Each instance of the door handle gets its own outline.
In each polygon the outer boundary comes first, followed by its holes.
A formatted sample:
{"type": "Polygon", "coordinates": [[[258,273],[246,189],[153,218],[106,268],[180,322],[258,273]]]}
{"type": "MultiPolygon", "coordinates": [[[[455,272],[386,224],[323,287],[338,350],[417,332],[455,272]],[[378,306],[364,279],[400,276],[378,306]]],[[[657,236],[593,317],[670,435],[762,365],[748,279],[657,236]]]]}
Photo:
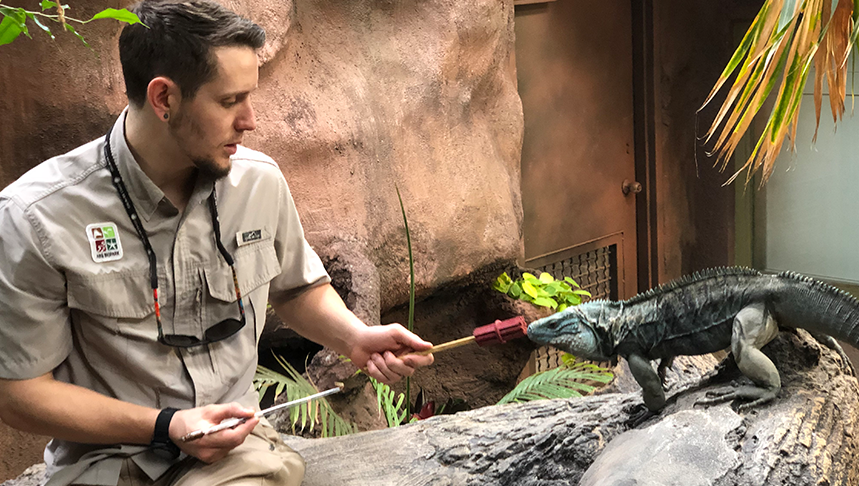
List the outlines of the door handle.
{"type": "Polygon", "coordinates": [[[625,179],[622,184],[622,191],[624,195],[628,195],[630,193],[636,194],[641,192],[643,188],[640,182],[632,181],[625,179]]]}

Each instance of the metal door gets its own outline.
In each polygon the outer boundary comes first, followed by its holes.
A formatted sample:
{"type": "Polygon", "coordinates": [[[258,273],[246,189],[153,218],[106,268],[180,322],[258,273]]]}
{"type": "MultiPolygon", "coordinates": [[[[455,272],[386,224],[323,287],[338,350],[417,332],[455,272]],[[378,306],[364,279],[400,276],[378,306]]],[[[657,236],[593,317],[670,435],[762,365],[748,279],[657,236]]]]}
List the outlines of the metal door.
{"type": "Polygon", "coordinates": [[[517,73],[525,120],[525,129],[522,159],[522,191],[524,214],[525,267],[546,269],[557,277],[570,275],[598,297],[621,299],[634,295],[637,289],[635,194],[642,187],[635,182],[633,103],[632,13],[630,0],[563,0],[539,4],[517,6],[515,20],[517,73]]]}

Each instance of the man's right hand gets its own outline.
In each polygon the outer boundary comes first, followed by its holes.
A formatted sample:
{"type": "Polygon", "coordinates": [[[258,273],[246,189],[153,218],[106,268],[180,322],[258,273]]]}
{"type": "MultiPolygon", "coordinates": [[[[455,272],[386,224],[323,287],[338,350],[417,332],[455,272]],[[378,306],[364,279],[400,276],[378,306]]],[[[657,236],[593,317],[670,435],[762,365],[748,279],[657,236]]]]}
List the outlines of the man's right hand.
{"type": "Polygon", "coordinates": [[[169,437],[182,451],[207,463],[212,463],[224,458],[234,448],[242,444],[247,436],[260,421],[254,417],[255,411],[244,407],[236,403],[212,405],[197,408],[177,411],[173,416],[169,428],[169,437]],[[232,429],[228,429],[213,433],[196,440],[184,443],[180,438],[189,433],[218,424],[222,421],[231,418],[249,418],[246,422],[232,429]]]}

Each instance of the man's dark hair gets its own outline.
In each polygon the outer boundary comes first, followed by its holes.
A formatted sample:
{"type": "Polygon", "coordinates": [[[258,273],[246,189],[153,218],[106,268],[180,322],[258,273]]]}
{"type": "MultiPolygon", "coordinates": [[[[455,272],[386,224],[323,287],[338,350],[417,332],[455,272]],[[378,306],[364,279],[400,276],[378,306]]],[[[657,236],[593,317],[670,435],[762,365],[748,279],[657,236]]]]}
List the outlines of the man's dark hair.
{"type": "Polygon", "coordinates": [[[148,83],[157,76],[166,76],[178,84],[183,98],[193,98],[200,87],[215,76],[218,63],[210,49],[218,47],[243,46],[258,49],[265,43],[265,32],[260,26],[213,2],[201,0],[180,2],[153,0],[145,0],[131,8],[146,26],[138,24],[125,26],[119,38],[120,58],[129,102],[138,107],[145,103],[148,83]]]}

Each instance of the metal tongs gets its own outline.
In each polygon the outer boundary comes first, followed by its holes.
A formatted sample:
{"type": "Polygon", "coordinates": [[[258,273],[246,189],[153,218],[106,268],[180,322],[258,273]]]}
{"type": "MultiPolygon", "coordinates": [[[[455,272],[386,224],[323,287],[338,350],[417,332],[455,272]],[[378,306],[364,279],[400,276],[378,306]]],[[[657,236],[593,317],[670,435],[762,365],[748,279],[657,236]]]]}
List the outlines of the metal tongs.
{"type": "MultiPolygon", "coordinates": [[[[234,418],[226,419],[218,424],[189,433],[181,438],[181,442],[189,442],[197,440],[207,435],[224,430],[234,428],[246,422],[250,418],[234,418]]],[[[270,407],[255,413],[253,417],[259,418],[277,410],[286,409],[341,391],[341,387],[336,387],[306,397],[270,407]]]]}

